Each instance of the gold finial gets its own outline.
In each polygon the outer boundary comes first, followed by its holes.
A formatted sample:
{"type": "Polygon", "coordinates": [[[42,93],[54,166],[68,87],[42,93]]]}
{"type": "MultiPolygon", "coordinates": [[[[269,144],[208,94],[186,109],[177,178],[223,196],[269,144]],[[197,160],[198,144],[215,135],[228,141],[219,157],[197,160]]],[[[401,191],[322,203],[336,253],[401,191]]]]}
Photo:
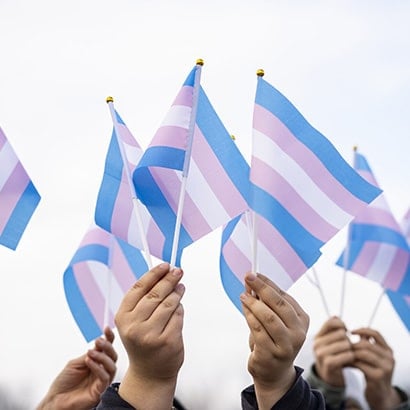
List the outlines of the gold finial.
{"type": "Polygon", "coordinates": [[[256,76],[263,77],[264,75],[264,70],[262,69],[258,69],[256,73],[258,75],[256,76]]]}
{"type": "Polygon", "coordinates": [[[114,101],[113,97],[109,96],[106,98],[106,103],[113,102],[114,101]]]}
{"type": "Polygon", "coordinates": [[[236,138],[232,133],[230,136],[233,141],[237,140],[236,139],[236,138]]]}
{"type": "Polygon", "coordinates": [[[353,151],[356,152],[358,148],[357,146],[353,146],[353,151]]]}
{"type": "Polygon", "coordinates": [[[203,66],[204,64],[204,60],[202,59],[197,59],[196,61],[196,65],[198,65],[203,66]]]}

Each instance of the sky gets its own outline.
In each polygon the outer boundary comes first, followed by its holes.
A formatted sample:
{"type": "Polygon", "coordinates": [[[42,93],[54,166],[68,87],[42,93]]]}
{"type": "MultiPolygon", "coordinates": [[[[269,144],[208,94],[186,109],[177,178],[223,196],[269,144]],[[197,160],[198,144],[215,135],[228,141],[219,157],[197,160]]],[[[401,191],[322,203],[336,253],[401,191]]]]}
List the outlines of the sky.
{"type": "MultiPolygon", "coordinates": [[[[253,105],[256,87],[256,69],[265,69],[265,79],[287,96],[311,124],[327,137],[347,161],[352,162],[354,145],[366,156],[396,218],[400,220],[410,205],[410,117],[407,110],[410,105],[410,2],[396,0],[330,1],[224,0],[215,1],[77,0],[0,0],[0,124],[42,197],[16,251],[0,247],[0,321],[2,328],[0,347],[0,384],[25,400],[31,408],[38,402],[55,376],[69,359],[80,355],[89,347],[74,322],[65,298],[62,279],[64,271],[92,220],[112,127],[111,119],[105,98],[113,95],[116,108],[143,148],[147,146],[196,60],[204,59],[201,80],[202,86],[227,129],[236,137],[237,144],[246,159],[250,158],[253,105]]],[[[246,370],[248,330],[244,319],[225,295],[219,277],[219,248],[221,231],[217,230],[188,248],[182,261],[186,291],[183,301],[185,312],[184,337],[187,357],[180,373],[177,393],[188,407],[219,410],[238,409],[241,389],[252,382],[246,370]]],[[[381,331],[396,353],[394,381],[409,389],[409,335],[385,297],[377,310],[372,326],[381,331]]],[[[343,316],[349,328],[367,325],[381,290],[376,284],[348,272],[343,316]]],[[[316,268],[331,314],[339,314],[343,272],[333,264],[344,247],[346,233],[343,229],[324,248],[316,268]]],[[[297,360],[305,369],[311,361],[311,339],[326,318],[323,302],[306,274],[289,291],[310,315],[311,322],[307,342],[297,360]]],[[[119,381],[126,367],[126,356],[117,337],[115,346],[120,355],[117,376],[119,381]]]]}

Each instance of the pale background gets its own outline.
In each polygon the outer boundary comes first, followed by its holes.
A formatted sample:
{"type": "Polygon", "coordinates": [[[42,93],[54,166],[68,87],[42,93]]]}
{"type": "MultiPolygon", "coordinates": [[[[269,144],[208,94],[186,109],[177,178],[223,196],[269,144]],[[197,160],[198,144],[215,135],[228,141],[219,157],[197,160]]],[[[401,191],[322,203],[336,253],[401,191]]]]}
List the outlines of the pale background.
{"type": "MultiPolygon", "coordinates": [[[[112,126],[105,97],[112,94],[118,111],[143,147],[148,144],[197,58],[203,58],[202,85],[228,130],[236,136],[238,145],[245,157],[249,160],[252,113],[258,67],[265,69],[265,79],[285,94],[299,109],[309,122],[330,139],[345,159],[351,162],[353,145],[357,145],[368,160],[396,217],[400,220],[410,204],[409,134],[410,128],[410,1],[304,1],[222,0],[218,1],[72,0],[0,0],[0,124],[43,197],[16,251],[0,247],[0,322],[2,327],[0,346],[0,384],[33,409],[57,373],[70,358],[80,355],[88,348],[70,313],[64,294],[62,275],[92,219],[112,126]]],[[[246,371],[247,347],[247,327],[243,318],[226,296],[219,279],[219,256],[220,234],[218,230],[187,249],[182,261],[187,291],[184,298],[186,359],[180,375],[178,395],[188,407],[199,409],[229,410],[239,408],[239,392],[251,381],[246,371]]],[[[410,389],[409,335],[388,302],[384,299],[373,322],[395,350],[397,363],[394,381],[410,389]]],[[[349,274],[344,317],[349,328],[367,325],[380,291],[379,285],[349,274]]],[[[343,247],[346,235],[344,230],[326,245],[317,269],[333,315],[339,313],[341,270],[333,265],[343,247]]],[[[310,338],[326,318],[319,294],[307,279],[303,278],[290,291],[311,316],[310,338]]],[[[312,359],[308,341],[297,362],[306,368],[312,359]]],[[[126,367],[125,355],[117,337],[115,345],[120,354],[118,380],[126,367]]]]}

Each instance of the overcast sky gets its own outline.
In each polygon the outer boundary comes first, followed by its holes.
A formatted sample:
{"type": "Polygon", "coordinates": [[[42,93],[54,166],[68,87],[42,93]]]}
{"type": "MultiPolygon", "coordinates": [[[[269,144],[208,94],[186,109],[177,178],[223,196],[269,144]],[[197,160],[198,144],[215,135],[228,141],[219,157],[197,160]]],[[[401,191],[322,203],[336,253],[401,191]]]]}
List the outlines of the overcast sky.
{"type": "MultiPolygon", "coordinates": [[[[256,70],[263,67],[266,79],[289,98],[313,126],[324,134],[350,163],[355,144],[366,157],[397,219],[401,218],[410,204],[410,24],[410,1],[331,1],[222,0],[218,1],[74,0],[0,0],[0,124],[41,195],[42,199],[16,251],[0,247],[0,316],[2,328],[0,347],[0,384],[25,397],[32,407],[39,400],[56,374],[70,358],[82,354],[88,347],[72,317],[65,299],[62,279],[64,271],[92,220],[112,126],[105,98],[112,94],[117,110],[142,146],[147,146],[197,58],[205,59],[200,82],[228,130],[233,134],[244,156],[249,160],[253,104],[256,86],[256,70]]],[[[214,410],[238,409],[240,390],[250,382],[246,369],[248,332],[244,319],[224,294],[219,278],[219,255],[220,233],[219,229],[187,249],[182,262],[187,290],[184,297],[186,358],[178,385],[178,393],[188,406],[201,398],[214,410]]],[[[396,352],[397,363],[395,379],[409,388],[409,336],[387,300],[383,301],[372,325],[383,333],[396,352]]],[[[366,325],[380,291],[379,286],[350,273],[346,296],[345,320],[350,328],[366,325]]],[[[333,264],[343,247],[345,235],[344,230],[325,246],[317,270],[332,312],[338,313],[342,271],[333,264]]],[[[311,336],[326,318],[321,300],[316,290],[305,277],[290,290],[311,316],[311,336]]],[[[127,365],[118,337],[114,345],[120,353],[118,379],[127,365]]],[[[302,365],[309,360],[308,344],[299,359],[302,365]]]]}

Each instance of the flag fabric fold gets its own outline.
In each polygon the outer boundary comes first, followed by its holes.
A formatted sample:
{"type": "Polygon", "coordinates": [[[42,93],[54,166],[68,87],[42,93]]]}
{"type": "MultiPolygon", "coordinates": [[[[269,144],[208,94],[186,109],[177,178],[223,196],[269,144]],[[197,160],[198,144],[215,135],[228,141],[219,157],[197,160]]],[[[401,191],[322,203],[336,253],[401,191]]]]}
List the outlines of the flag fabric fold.
{"type": "MultiPolygon", "coordinates": [[[[399,224],[394,217],[384,195],[379,195],[368,207],[358,214],[351,224],[347,246],[337,261],[337,265],[376,282],[380,284],[383,288],[405,294],[410,294],[410,248],[405,236],[399,224]]],[[[355,152],[354,167],[364,178],[374,185],[378,186],[376,179],[366,159],[362,154],[355,152]]]]}
{"type": "Polygon", "coordinates": [[[251,268],[253,257],[256,262],[256,270],[266,275],[284,289],[289,288],[321,255],[320,248],[345,226],[382,191],[363,179],[342,157],[327,138],[310,125],[290,101],[259,75],[253,117],[253,136],[250,175],[250,213],[232,221],[224,228],[221,247],[221,277],[226,292],[236,306],[240,308],[239,295],[243,288],[243,276],[251,268]]]}
{"type": "Polygon", "coordinates": [[[41,198],[38,192],[1,128],[0,129],[0,243],[10,249],[15,250],[41,198]]]}
{"type": "Polygon", "coordinates": [[[138,196],[145,205],[161,230],[165,238],[162,259],[169,262],[172,254],[176,226],[180,203],[181,191],[184,195],[179,236],[177,240],[177,251],[180,255],[184,248],[227,222],[247,209],[249,167],[245,160],[219,118],[200,84],[201,64],[192,69],[170,108],[166,117],[157,131],[134,172],[133,179],[138,196]]]}
{"type": "Polygon", "coordinates": [[[104,172],[97,199],[95,211],[95,223],[99,226],[138,249],[145,250],[138,223],[137,211],[140,215],[144,234],[148,244],[150,254],[162,259],[163,248],[165,237],[145,207],[137,200],[132,180],[132,174],[142,155],[142,149],[116,110],[114,110],[112,135],[106,157],[104,172]]]}
{"type": "Polygon", "coordinates": [[[114,327],[114,316],[124,295],[138,278],[147,271],[148,267],[141,252],[124,241],[97,226],[92,226],[85,235],[64,273],[63,281],[66,298],[72,314],[87,343],[103,334],[104,326],[114,327]]]}

